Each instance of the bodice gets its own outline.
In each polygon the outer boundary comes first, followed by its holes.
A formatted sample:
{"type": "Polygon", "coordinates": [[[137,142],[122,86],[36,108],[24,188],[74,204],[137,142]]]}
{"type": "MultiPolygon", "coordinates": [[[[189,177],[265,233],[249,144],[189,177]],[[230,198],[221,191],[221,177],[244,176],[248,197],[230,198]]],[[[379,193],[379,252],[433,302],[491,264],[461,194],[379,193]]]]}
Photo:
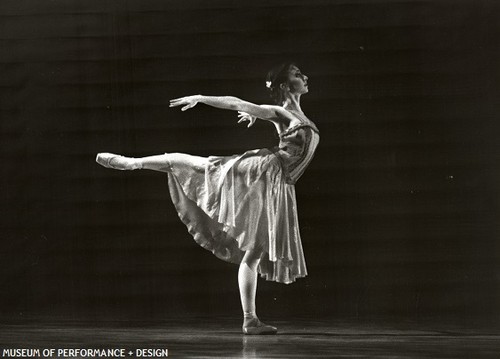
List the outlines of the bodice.
{"type": "Polygon", "coordinates": [[[279,134],[280,141],[278,147],[273,151],[280,160],[285,171],[286,175],[287,183],[294,185],[304,172],[311,161],[313,157],[319,141],[319,131],[314,123],[301,113],[294,111],[290,111],[300,122],[296,125],[292,126],[279,134]]]}

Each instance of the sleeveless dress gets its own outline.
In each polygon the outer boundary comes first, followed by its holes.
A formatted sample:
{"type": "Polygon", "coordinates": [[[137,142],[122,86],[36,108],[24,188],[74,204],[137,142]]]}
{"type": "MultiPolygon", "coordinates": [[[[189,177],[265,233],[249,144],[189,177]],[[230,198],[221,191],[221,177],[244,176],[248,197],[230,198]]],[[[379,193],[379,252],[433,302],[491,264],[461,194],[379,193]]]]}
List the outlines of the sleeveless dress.
{"type": "Polygon", "coordinates": [[[202,168],[191,166],[170,167],[168,174],[168,184],[171,197],[180,218],[196,242],[222,260],[239,264],[248,249],[261,249],[263,253],[258,269],[259,274],[268,280],[287,284],[307,275],[307,271],[300,236],[294,185],[311,161],[319,141],[319,132],[315,124],[299,112],[289,111],[301,122],[279,134],[280,141],[278,146],[270,149],[256,149],[234,156],[209,156],[202,168]]]}

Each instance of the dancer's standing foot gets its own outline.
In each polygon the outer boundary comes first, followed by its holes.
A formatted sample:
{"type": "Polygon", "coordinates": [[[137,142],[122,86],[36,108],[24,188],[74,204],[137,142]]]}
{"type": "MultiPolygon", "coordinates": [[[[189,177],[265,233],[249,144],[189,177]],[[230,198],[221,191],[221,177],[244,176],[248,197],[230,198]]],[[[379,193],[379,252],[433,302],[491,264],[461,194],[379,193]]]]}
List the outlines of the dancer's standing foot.
{"type": "Polygon", "coordinates": [[[257,316],[245,316],[244,321],[242,328],[244,334],[249,335],[273,335],[277,333],[277,328],[273,326],[263,323],[259,320],[257,316]]]}

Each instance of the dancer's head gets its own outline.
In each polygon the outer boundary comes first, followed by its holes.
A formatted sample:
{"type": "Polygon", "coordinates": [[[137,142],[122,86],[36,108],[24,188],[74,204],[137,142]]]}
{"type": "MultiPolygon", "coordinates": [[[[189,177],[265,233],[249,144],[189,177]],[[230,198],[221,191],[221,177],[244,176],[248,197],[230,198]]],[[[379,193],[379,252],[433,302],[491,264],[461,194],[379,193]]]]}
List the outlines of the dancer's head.
{"type": "Polygon", "coordinates": [[[294,62],[286,62],[272,68],[268,73],[266,81],[266,85],[275,104],[281,105],[291,96],[299,96],[308,92],[308,87],[307,83],[308,77],[302,74],[300,70],[294,62]]]}

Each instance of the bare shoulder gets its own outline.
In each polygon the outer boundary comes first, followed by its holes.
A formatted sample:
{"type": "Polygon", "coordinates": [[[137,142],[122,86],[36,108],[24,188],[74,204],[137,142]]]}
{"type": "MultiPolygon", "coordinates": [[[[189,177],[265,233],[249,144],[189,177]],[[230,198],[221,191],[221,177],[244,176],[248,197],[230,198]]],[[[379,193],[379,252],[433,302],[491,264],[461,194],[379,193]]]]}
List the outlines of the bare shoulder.
{"type": "Polygon", "coordinates": [[[273,113],[273,117],[272,119],[283,123],[287,125],[288,125],[295,120],[294,116],[289,112],[282,107],[281,106],[273,105],[260,105],[264,108],[269,111],[273,113]]]}

